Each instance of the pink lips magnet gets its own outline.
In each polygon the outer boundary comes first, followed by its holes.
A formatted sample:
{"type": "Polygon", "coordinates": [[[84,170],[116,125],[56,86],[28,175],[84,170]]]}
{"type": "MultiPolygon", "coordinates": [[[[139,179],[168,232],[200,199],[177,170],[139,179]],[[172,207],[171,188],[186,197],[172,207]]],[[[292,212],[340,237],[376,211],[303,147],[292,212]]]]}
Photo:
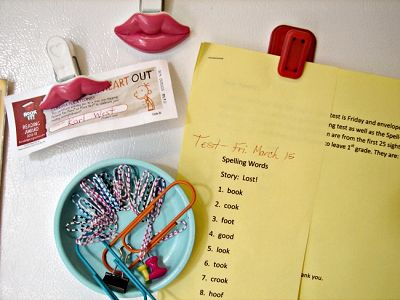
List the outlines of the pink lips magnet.
{"type": "Polygon", "coordinates": [[[74,101],[79,99],[86,95],[98,93],[110,87],[111,86],[110,82],[106,81],[97,81],[84,77],[76,77],[76,78],[66,83],[56,85],[51,88],[49,92],[40,104],[39,107],[43,110],[48,109],[55,108],[67,101],[74,101]]]}
{"type": "Polygon", "coordinates": [[[116,35],[129,45],[143,52],[154,53],[165,51],[177,45],[189,36],[190,32],[190,28],[179,23],[168,14],[166,13],[149,14],[141,13],[137,13],[132,16],[124,23],[122,25],[115,27],[114,31],[116,35]]]}

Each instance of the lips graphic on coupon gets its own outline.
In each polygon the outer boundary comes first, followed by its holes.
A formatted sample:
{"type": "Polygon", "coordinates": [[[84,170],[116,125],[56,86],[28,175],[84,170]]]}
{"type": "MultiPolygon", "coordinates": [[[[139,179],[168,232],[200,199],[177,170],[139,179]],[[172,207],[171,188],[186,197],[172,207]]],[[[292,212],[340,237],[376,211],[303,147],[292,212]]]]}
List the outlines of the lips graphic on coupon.
{"type": "Polygon", "coordinates": [[[53,86],[38,107],[43,110],[46,109],[56,108],[67,101],[74,101],[79,99],[86,95],[98,93],[105,90],[111,86],[110,82],[106,81],[97,81],[84,77],[77,77],[72,80],[66,83],[53,86]]]}
{"type": "Polygon", "coordinates": [[[169,49],[177,45],[189,36],[190,32],[190,28],[179,23],[166,13],[148,14],[140,13],[136,13],[127,20],[126,22],[119,26],[115,27],[114,31],[116,35],[129,45],[141,51],[152,53],[161,52],[169,49]]]}

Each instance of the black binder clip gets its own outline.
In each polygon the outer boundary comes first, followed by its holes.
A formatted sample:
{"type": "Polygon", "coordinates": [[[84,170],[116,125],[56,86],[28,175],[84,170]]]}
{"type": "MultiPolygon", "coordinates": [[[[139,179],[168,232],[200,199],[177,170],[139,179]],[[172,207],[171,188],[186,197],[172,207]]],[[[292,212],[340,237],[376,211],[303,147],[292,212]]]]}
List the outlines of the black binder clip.
{"type": "Polygon", "coordinates": [[[281,76],[294,79],[301,77],[304,67],[306,61],[313,62],[316,48],[316,37],[311,31],[304,29],[286,25],[280,25],[272,31],[269,44],[268,53],[271,54],[280,56],[280,60],[278,66],[278,72],[281,76]]]}
{"type": "MultiPolygon", "coordinates": [[[[103,282],[112,290],[121,293],[126,293],[128,287],[129,281],[129,279],[124,277],[122,271],[116,271],[117,267],[116,265],[112,273],[108,272],[106,272],[104,277],[103,278],[103,282]]],[[[124,255],[123,248],[122,246],[119,250],[120,254],[120,258],[122,259],[124,255]]],[[[127,259],[130,255],[130,253],[126,255],[124,260],[125,264],[127,259]]]]}
{"type": "Polygon", "coordinates": [[[103,280],[106,285],[112,290],[121,293],[126,293],[128,287],[129,279],[124,277],[122,272],[113,272],[115,273],[106,272],[104,277],[103,280]]]}

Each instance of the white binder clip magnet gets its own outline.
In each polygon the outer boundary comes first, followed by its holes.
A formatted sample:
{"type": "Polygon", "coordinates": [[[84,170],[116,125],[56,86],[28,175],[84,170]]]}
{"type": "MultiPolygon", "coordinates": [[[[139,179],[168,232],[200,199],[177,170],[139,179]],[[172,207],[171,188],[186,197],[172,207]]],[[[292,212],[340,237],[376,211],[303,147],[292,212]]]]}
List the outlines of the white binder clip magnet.
{"type": "Polygon", "coordinates": [[[161,0],[140,0],[139,3],[139,9],[141,13],[158,13],[162,11],[163,11],[163,1],[161,0]]]}
{"type": "Polygon", "coordinates": [[[46,50],[49,58],[52,64],[55,76],[56,82],[62,82],[80,75],[80,71],[79,67],[74,51],[72,43],[58,36],[52,36],[48,41],[46,46],[46,50]]]}

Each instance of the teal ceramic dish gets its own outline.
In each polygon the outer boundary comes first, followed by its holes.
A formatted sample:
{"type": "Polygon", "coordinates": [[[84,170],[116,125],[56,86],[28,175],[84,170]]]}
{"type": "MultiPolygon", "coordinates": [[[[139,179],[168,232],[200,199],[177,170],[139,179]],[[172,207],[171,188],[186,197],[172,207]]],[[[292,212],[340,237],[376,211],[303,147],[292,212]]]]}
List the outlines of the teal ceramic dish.
{"type": "MultiPolygon", "coordinates": [[[[72,195],[77,193],[84,195],[79,185],[82,179],[96,173],[107,172],[111,174],[113,169],[121,164],[125,164],[136,167],[140,173],[146,169],[154,175],[163,177],[168,185],[175,180],[162,170],[146,162],[129,159],[114,159],[97,163],[79,173],[67,186],[61,196],[55,213],[54,228],[55,241],[60,257],[67,268],[81,283],[102,294],[101,288],[96,283],[75,252],[75,238],[76,234],[66,231],[65,224],[71,221],[77,210],[71,199],[72,195]]],[[[168,271],[163,277],[154,280],[146,285],[149,290],[154,292],[164,287],[174,280],[182,270],[190,257],[194,241],[195,231],[195,225],[193,213],[190,208],[181,218],[187,222],[188,228],[177,236],[159,244],[151,251],[151,255],[157,255],[162,261],[161,265],[167,267],[168,271]]],[[[161,212],[154,225],[155,232],[159,231],[190,202],[180,186],[175,186],[166,195],[161,212]]],[[[104,248],[101,243],[95,243],[80,248],[83,255],[102,278],[106,271],[100,258],[104,248]]],[[[140,248],[144,230],[144,223],[142,223],[129,235],[129,243],[136,248],[140,248]]],[[[134,219],[135,215],[130,211],[118,212],[118,227],[120,231],[134,219]]],[[[129,282],[129,289],[125,294],[115,293],[120,297],[138,297],[142,294],[129,282]]],[[[134,274],[143,282],[142,276],[135,270],[134,274]]],[[[109,253],[109,263],[113,266],[113,259],[109,253]]],[[[113,249],[118,253],[120,242],[113,249]]]]}

